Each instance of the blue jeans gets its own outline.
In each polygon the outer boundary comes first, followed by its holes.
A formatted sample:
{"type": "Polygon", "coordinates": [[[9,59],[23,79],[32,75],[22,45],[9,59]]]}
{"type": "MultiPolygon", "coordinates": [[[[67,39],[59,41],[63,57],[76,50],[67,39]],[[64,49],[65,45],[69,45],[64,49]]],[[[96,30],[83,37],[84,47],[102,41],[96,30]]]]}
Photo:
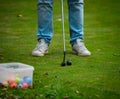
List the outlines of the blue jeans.
{"type": "MultiPolygon", "coordinates": [[[[53,4],[53,0],[38,0],[38,30],[37,35],[38,39],[45,39],[46,43],[48,43],[49,44],[52,38],[53,34],[53,26],[52,19],[53,21],[52,16],[53,4]]],[[[83,39],[84,32],[83,29],[83,23],[84,11],[83,13],[84,8],[83,4],[83,0],[69,0],[67,1],[68,3],[69,18],[69,22],[70,36],[70,40],[71,44],[74,44],[78,38],[83,39]]]]}

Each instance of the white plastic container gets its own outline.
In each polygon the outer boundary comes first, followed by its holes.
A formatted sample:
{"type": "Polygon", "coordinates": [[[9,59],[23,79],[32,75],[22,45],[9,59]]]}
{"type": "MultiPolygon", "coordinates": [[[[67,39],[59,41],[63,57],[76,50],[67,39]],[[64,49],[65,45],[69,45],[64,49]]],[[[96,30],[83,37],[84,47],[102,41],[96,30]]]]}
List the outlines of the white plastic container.
{"type": "Polygon", "coordinates": [[[31,66],[26,64],[15,62],[11,63],[1,63],[0,66],[0,83],[4,85],[12,88],[17,88],[15,87],[19,88],[22,88],[32,86],[33,78],[33,72],[34,68],[31,66]]]}

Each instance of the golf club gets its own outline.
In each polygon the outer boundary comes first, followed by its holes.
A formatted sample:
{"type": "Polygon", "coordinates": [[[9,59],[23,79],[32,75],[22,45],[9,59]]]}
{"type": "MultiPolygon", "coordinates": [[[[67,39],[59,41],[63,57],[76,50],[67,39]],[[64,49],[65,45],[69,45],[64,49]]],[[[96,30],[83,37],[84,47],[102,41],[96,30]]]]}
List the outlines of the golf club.
{"type": "Polygon", "coordinates": [[[72,62],[69,60],[68,59],[66,63],[66,46],[65,39],[65,35],[64,22],[64,9],[63,0],[61,0],[61,11],[62,17],[61,15],[62,19],[62,28],[63,42],[63,55],[64,53],[63,62],[62,61],[61,66],[65,66],[68,65],[68,66],[72,65],[72,62]]]}

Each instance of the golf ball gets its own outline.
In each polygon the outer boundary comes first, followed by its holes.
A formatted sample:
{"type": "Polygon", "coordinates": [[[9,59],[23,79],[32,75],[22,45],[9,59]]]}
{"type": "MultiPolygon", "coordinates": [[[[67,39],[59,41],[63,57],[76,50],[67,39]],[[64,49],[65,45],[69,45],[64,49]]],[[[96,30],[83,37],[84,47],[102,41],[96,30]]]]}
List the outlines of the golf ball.
{"type": "Polygon", "coordinates": [[[2,83],[5,87],[9,87],[7,86],[9,85],[7,81],[6,81],[2,83]]]}
{"type": "Polygon", "coordinates": [[[68,60],[67,63],[68,66],[71,66],[72,65],[72,61],[68,60]]]}
{"type": "Polygon", "coordinates": [[[14,78],[9,78],[8,81],[9,84],[11,84],[15,82],[14,78]]]}
{"type": "Polygon", "coordinates": [[[16,87],[18,88],[22,88],[22,84],[20,84],[16,87]]]}
{"type": "Polygon", "coordinates": [[[18,85],[20,82],[20,78],[16,77],[15,80],[15,81],[18,85]]]}
{"type": "Polygon", "coordinates": [[[23,88],[27,88],[29,86],[28,83],[25,82],[22,84],[23,88]]]}
{"type": "Polygon", "coordinates": [[[17,84],[15,82],[11,84],[8,86],[11,88],[16,88],[17,86],[17,84]]]}
{"type": "Polygon", "coordinates": [[[28,84],[32,84],[32,78],[28,76],[24,77],[24,82],[26,82],[28,84]]]}

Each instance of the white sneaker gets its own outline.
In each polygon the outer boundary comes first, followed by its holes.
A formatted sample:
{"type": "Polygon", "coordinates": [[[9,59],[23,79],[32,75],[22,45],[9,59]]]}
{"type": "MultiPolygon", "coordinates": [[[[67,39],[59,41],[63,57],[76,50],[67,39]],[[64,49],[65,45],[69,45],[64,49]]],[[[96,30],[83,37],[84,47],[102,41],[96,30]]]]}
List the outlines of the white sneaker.
{"type": "Polygon", "coordinates": [[[44,56],[44,54],[48,53],[48,44],[46,44],[44,39],[40,39],[37,45],[36,44],[36,48],[32,51],[32,55],[35,56],[44,56]]]}
{"type": "Polygon", "coordinates": [[[89,52],[88,50],[85,46],[83,40],[79,39],[77,39],[76,43],[72,45],[72,49],[74,53],[79,55],[80,56],[90,56],[91,54],[90,50],[89,52]]]}

